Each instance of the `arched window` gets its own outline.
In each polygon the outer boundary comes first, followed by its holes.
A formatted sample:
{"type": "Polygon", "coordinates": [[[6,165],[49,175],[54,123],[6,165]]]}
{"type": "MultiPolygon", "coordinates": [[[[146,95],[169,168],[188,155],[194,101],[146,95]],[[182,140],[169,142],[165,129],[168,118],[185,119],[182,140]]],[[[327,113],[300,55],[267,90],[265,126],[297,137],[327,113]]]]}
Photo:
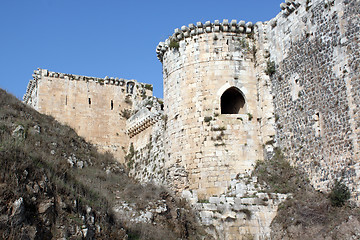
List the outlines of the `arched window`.
{"type": "Polygon", "coordinates": [[[221,97],[221,114],[239,114],[244,107],[245,105],[245,100],[242,93],[239,89],[235,87],[231,87],[224,92],[221,97]]]}
{"type": "Polygon", "coordinates": [[[136,85],[132,82],[128,82],[127,85],[126,92],[130,94],[133,94],[134,85],[136,85]]]}

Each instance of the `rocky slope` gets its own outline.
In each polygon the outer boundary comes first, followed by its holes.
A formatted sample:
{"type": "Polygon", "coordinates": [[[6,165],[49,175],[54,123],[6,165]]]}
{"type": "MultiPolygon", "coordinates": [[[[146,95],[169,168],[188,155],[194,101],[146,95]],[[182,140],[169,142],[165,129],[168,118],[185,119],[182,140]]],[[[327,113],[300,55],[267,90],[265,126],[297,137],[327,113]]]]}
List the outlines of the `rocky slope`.
{"type": "Polygon", "coordinates": [[[348,200],[351,190],[347,189],[344,184],[333,185],[331,193],[325,193],[315,190],[311,185],[305,174],[301,170],[291,166],[286,160],[279,149],[277,149],[275,155],[269,160],[257,163],[253,174],[258,177],[259,182],[265,184],[269,192],[286,193],[290,195],[284,202],[279,205],[277,214],[271,224],[271,239],[277,240],[330,239],[341,239],[345,240],[352,239],[360,239],[360,209],[352,202],[348,200]]]}
{"type": "Polygon", "coordinates": [[[0,238],[5,239],[149,239],[210,239],[205,237],[200,227],[196,225],[194,216],[185,203],[173,197],[171,193],[163,188],[149,184],[142,185],[130,179],[123,167],[118,164],[110,154],[99,154],[94,147],[76,134],[71,128],[60,124],[51,117],[43,115],[26,106],[14,97],[0,89],[0,238]]]}

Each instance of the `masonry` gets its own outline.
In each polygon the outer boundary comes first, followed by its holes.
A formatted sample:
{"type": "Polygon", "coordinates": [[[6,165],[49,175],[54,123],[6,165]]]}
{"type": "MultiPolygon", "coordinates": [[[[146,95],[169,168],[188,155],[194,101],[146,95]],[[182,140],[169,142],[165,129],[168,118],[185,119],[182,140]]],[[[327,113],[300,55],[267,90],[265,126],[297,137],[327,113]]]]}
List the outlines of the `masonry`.
{"type": "Polygon", "coordinates": [[[28,85],[27,91],[24,97],[24,102],[32,106],[38,111],[52,116],[60,122],[67,124],[76,130],[78,134],[84,137],[103,151],[110,151],[120,162],[124,162],[124,156],[129,144],[129,138],[126,132],[126,113],[130,114],[134,105],[137,101],[152,95],[152,86],[139,83],[134,80],[128,80],[116,78],[98,78],[53,72],[43,69],[34,70],[33,78],[28,85]]]}
{"type": "Polygon", "coordinates": [[[360,5],[359,1],[304,1],[298,12],[291,13],[286,19],[280,15],[270,21],[266,30],[267,43],[272,59],[277,65],[275,73],[271,76],[271,82],[275,109],[277,133],[277,142],[282,148],[292,163],[306,170],[313,185],[318,189],[327,191],[335,179],[343,179],[351,189],[354,200],[359,201],[359,112],[359,47],[360,5]]]}
{"type": "Polygon", "coordinates": [[[266,195],[251,173],[257,160],[265,160],[272,156],[274,147],[279,147],[290,162],[304,170],[315,188],[327,192],[335,179],[342,180],[350,187],[353,201],[359,202],[360,186],[359,146],[360,142],[360,99],[359,95],[360,85],[359,73],[360,3],[356,0],[287,0],[280,5],[281,12],[269,21],[255,23],[233,20],[199,22],[176,29],[172,35],[157,46],[156,53],[163,66],[164,100],[152,97],[152,86],[132,80],[109,78],[102,79],[50,72],[42,69],[36,70],[30,83],[24,101],[44,113],[52,115],[60,121],[69,124],[79,133],[105,151],[109,150],[122,162],[128,166],[130,175],[141,181],[152,181],[167,185],[190,202],[198,212],[200,221],[219,239],[234,239],[249,234],[256,239],[269,237],[269,227],[279,205],[287,196],[273,193],[266,195]],[[252,212],[254,219],[247,217],[248,210],[252,212]],[[264,204],[265,199],[273,199],[264,204]]]}

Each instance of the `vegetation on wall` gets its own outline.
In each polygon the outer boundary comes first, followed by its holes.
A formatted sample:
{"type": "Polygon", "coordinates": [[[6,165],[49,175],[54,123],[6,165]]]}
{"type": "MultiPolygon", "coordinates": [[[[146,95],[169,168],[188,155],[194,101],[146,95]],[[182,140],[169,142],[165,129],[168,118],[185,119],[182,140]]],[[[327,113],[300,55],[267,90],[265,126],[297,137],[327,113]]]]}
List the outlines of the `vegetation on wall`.
{"type": "MultiPolygon", "coordinates": [[[[330,194],[317,191],[313,188],[306,176],[302,171],[295,167],[291,166],[279,149],[275,149],[275,154],[271,159],[264,161],[258,161],[255,167],[253,174],[258,177],[258,181],[267,186],[267,192],[285,193],[290,194],[286,201],[279,206],[278,212],[271,225],[272,231],[272,239],[325,239],[328,237],[339,236],[341,229],[340,225],[353,217],[355,221],[360,221],[360,210],[349,202],[350,192],[348,188],[340,181],[335,181],[330,194]]],[[[332,239],[340,239],[336,237],[332,239]]]]}
{"type": "Polygon", "coordinates": [[[133,159],[135,155],[135,152],[133,143],[131,143],[129,149],[129,150],[126,156],[125,157],[125,161],[126,163],[128,168],[131,169],[134,162],[134,159],[133,159]]]}
{"type": "Polygon", "coordinates": [[[120,114],[123,118],[128,119],[132,116],[132,110],[128,109],[123,109],[120,114]]]}
{"type": "Polygon", "coordinates": [[[178,50],[179,48],[179,42],[175,41],[174,39],[170,38],[169,48],[172,49],[178,50]]]}
{"type": "Polygon", "coordinates": [[[153,86],[150,84],[145,84],[145,89],[152,91],[153,91],[153,86]]]}
{"type": "Polygon", "coordinates": [[[270,60],[267,61],[267,66],[265,72],[266,75],[272,76],[275,72],[275,62],[270,60]]]}
{"type": "Polygon", "coordinates": [[[346,203],[350,198],[350,191],[348,187],[341,181],[335,180],[334,184],[329,195],[330,201],[331,199],[331,204],[334,206],[340,207],[346,204],[346,203]]]}
{"type": "Polygon", "coordinates": [[[211,121],[213,118],[211,116],[208,116],[204,117],[204,122],[208,122],[207,123],[211,121]]]}

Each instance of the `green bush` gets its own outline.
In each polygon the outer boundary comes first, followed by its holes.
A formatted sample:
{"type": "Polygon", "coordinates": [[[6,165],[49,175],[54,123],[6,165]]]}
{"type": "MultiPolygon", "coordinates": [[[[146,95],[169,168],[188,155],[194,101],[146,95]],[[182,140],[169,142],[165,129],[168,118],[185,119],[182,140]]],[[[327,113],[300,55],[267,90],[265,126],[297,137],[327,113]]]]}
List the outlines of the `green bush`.
{"type": "Polygon", "coordinates": [[[132,116],[132,111],[128,109],[123,109],[120,114],[123,118],[128,119],[132,116]]]}
{"type": "Polygon", "coordinates": [[[268,60],[267,65],[267,69],[265,71],[266,74],[270,76],[272,76],[275,72],[275,62],[273,61],[268,60]]]}
{"type": "Polygon", "coordinates": [[[209,122],[213,119],[212,118],[211,116],[207,116],[205,117],[204,118],[204,122],[209,122]]]}
{"type": "Polygon", "coordinates": [[[153,91],[153,86],[150,84],[146,84],[145,87],[145,89],[152,91],[153,91]]]}
{"type": "Polygon", "coordinates": [[[341,181],[335,180],[334,184],[329,195],[329,196],[332,206],[335,206],[340,207],[344,205],[346,201],[350,199],[350,191],[348,187],[343,183],[341,181]]]}
{"type": "Polygon", "coordinates": [[[172,49],[177,49],[175,50],[179,49],[179,43],[176,41],[172,39],[171,38],[169,46],[171,50],[172,49]]]}

